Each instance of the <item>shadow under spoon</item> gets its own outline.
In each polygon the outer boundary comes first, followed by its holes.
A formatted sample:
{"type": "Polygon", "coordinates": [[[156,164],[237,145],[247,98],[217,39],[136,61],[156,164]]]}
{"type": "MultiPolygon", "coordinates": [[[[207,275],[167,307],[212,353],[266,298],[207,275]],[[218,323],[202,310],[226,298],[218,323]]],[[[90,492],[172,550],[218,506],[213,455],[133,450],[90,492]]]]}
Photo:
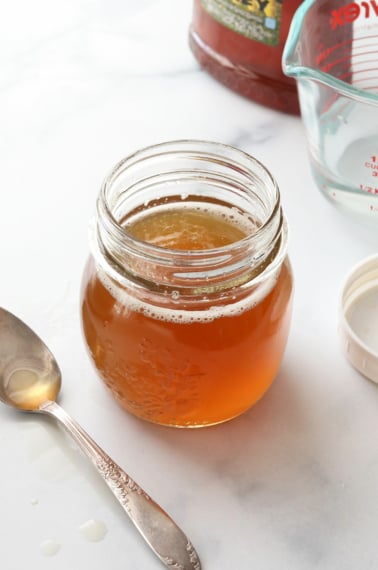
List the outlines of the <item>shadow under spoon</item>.
{"type": "Polygon", "coordinates": [[[161,507],[97,445],[95,441],[55,402],[61,386],[61,374],[54,356],[40,338],[22,321],[4,309],[0,307],[0,400],[13,407],[24,411],[48,414],[58,420],[72,437],[80,448],[91,461],[142,536],[164,565],[168,568],[177,568],[181,570],[201,570],[199,558],[193,546],[184,533],[161,507]]]}

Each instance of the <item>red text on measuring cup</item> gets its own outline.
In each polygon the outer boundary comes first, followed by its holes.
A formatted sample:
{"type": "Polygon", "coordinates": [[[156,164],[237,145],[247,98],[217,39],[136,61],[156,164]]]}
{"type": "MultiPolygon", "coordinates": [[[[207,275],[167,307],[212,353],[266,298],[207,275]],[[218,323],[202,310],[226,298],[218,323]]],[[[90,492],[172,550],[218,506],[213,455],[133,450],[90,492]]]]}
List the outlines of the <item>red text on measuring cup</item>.
{"type": "Polygon", "coordinates": [[[378,16],[378,3],[374,0],[364,1],[359,3],[353,2],[349,4],[331,12],[330,23],[332,31],[339,26],[343,26],[356,20],[361,16],[362,17],[368,18],[372,15],[378,16]]]}

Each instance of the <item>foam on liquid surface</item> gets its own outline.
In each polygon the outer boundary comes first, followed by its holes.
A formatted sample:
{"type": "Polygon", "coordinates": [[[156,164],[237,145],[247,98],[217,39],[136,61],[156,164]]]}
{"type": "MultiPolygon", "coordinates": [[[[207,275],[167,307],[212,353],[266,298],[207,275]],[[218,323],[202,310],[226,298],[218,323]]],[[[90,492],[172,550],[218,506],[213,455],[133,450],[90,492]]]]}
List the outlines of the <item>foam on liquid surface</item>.
{"type": "MultiPolygon", "coordinates": [[[[257,231],[258,225],[246,214],[241,213],[238,209],[212,204],[198,205],[182,204],[156,206],[139,214],[123,224],[127,232],[138,239],[165,249],[193,251],[206,250],[223,247],[241,240],[257,231]]],[[[171,306],[157,306],[145,303],[131,296],[100,270],[98,276],[104,286],[117,301],[133,310],[153,319],[185,324],[197,322],[210,322],[221,317],[234,317],[250,309],[261,301],[273,287],[278,277],[277,272],[265,281],[248,296],[241,300],[230,303],[230,295],[224,300],[227,304],[209,307],[204,310],[183,310],[178,308],[180,299],[179,292],[173,292],[171,306]]]]}

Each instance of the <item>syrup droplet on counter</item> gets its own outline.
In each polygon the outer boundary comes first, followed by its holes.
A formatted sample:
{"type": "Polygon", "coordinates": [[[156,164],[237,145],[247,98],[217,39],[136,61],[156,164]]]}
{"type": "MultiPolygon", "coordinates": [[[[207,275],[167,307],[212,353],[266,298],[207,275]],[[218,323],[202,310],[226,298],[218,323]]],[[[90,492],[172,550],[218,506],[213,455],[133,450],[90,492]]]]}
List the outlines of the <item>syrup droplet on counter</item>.
{"type": "Polygon", "coordinates": [[[103,539],[108,531],[106,525],[101,521],[90,519],[80,526],[79,529],[80,533],[88,540],[92,542],[97,542],[103,539]]]}
{"type": "Polygon", "coordinates": [[[60,549],[61,545],[55,541],[51,539],[48,539],[43,541],[40,545],[40,549],[41,553],[45,556],[53,556],[57,554],[60,549]]]}

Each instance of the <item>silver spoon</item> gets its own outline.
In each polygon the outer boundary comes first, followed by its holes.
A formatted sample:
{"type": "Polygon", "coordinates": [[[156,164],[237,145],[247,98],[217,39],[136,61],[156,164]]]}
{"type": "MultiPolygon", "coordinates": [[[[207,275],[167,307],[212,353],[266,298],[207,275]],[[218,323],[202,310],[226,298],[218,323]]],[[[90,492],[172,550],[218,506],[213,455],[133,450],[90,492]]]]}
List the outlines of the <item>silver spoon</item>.
{"type": "Polygon", "coordinates": [[[0,400],[9,405],[21,410],[46,414],[54,417],[60,422],[95,466],[99,474],[107,484],[133,523],[154,552],[167,568],[182,570],[201,570],[199,558],[191,543],[183,532],[161,507],[148,496],[94,441],[55,401],[61,386],[61,374],[55,358],[40,338],[22,321],[6,310],[0,307],[0,400]]]}

